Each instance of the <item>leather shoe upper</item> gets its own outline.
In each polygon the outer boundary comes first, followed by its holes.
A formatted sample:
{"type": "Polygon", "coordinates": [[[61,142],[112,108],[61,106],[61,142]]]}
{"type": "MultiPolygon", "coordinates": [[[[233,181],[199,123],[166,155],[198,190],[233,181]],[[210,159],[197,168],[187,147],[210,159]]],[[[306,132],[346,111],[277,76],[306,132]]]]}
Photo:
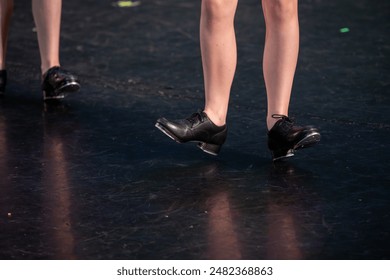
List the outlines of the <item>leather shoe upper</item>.
{"type": "Polygon", "coordinates": [[[213,144],[217,144],[220,145],[224,143],[226,138],[227,133],[227,129],[226,125],[222,126],[216,126],[208,117],[206,113],[200,111],[193,114],[188,118],[184,119],[170,121],[165,118],[160,118],[157,122],[178,141],[180,142],[197,141],[201,141],[213,144]]]}
{"type": "Polygon", "coordinates": [[[43,76],[42,89],[48,93],[53,94],[57,94],[61,92],[68,84],[79,84],[79,81],[77,76],[65,70],[58,66],[57,66],[50,68],[43,76]]]}
{"type": "Polygon", "coordinates": [[[295,126],[292,120],[285,116],[280,116],[281,119],[277,121],[270,131],[268,133],[268,145],[271,150],[279,149],[281,148],[288,149],[292,149],[299,142],[303,139],[309,134],[313,132],[319,132],[316,128],[312,126],[307,126],[303,127],[299,126],[295,126]]]}

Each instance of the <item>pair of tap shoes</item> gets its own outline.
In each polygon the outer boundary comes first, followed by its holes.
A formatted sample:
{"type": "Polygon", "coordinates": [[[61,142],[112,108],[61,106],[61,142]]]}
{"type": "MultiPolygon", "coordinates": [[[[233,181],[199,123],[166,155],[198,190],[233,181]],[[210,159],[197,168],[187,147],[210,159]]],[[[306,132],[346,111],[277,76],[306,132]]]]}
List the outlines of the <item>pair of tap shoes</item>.
{"type": "MultiPolygon", "coordinates": [[[[222,146],[226,140],[227,134],[227,125],[219,126],[215,125],[208,117],[206,113],[202,111],[198,111],[187,118],[175,120],[169,120],[165,118],[159,118],[156,123],[156,127],[172,139],[179,143],[193,142],[197,142],[200,149],[207,153],[214,155],[218,155],[222,146]]],[[[312,126],[299,126],[295,125],[292,119],[286,116],[276,114],[271,117],[279,119],[275,124],[268,132],[268,147],[271,151],[273,160],[277,161],[294,155],[295,151],[301,149],[313,146],[320,141],[321,136],[318,130],[312,126]]]]}

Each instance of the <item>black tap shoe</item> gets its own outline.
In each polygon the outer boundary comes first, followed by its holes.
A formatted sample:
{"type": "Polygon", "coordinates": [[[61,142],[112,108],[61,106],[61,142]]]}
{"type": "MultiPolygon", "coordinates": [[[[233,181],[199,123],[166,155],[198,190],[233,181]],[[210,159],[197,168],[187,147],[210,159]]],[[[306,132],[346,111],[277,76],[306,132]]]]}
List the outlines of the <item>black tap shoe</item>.
{"type": "Polygon", "coordinates": [[[274,161],[289,157],[294,156],[295,150],[310,147],[314,145],[320,141],[321,136],[319,132],[315,127],[309,126],[302,127],[298,126],[294,126],[294,124],[292,120],[286,116],[275,114],[271,116],[274,118],[280,118],[271,129],[268,133],[268,146],[272,153],[274,161]]]}
{"type": "Polygon", "coordinates": [[[43,76],[42,88],[44,100],[56,99],[60,99],[64,98],[66,93],[78,91],[80,88],[80,84],[78,78],[73,74],[57,66],[56,66],[49,69],[43,76]]]}
{"type": "Polygon", "coordinates": [[[193,114],[189,118],[171,121],[164,118],[158,119],[155,126],[172,139],[179,143],[192,142],[198,142],[198,147],[205,152],[213,155],[217,155],[226,139],[227,135],[227,125],[218,126],[213,123],[203,111],[199,111],[193,114]]]}

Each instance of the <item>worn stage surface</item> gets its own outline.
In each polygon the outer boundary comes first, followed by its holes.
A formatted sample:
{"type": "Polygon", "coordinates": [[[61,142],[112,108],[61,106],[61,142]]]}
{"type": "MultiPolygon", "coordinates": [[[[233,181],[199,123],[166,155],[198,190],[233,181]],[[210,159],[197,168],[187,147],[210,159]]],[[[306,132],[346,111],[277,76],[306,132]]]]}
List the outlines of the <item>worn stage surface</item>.
{"type": "Polygon", "coordinates": [[[148,0],[133,8],[115,8],[111,0],[66,0],[63,5],[61,44],[61,60],[64,67],[79,74],[83,88],[60,104],[43,104],[39,84],[39,56],[30,3],[15,2],[7,56],[9,83],[5,97],[0,102],[0,259],[382,259],[390,259],[389,153],[390,133],[389,92],[389,1],[349,0],[332,1],[310,0],[300,2],[301,48],[290,110],[297,122],[319,126],[323,139],[317,147],[297,152],[295,157],[285,163],[273,164],[266,146],[265,110],[266,99],[261,67],[264,27],[260,0],[240,1],[236,18],[239,63],[232,91],[228,121],[229,137],[219,156],[213,157],[203,153],[192,144],[178,145],[153,127],[157,117],[184,117],[203,106],[203,86],[198,34],[200,1],[148,0]]]}

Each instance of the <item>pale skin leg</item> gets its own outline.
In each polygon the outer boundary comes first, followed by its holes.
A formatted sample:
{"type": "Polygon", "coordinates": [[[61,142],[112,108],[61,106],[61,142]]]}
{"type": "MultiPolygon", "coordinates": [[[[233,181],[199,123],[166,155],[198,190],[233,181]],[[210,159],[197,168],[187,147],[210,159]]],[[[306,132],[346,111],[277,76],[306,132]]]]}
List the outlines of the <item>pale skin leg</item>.
{"type": "Polygon", "coordinates": [[[13,10],[13,0],[0,0],[0,37],[1,40],[0,45],[0,70],[4,70],[6,67],[5,56],[6,58],[7,42],[9,25],[11,17],[13,10]]]}
{"type": "Polygon", "coordinates": [[[297,62],[299,46],[298,2],[298,0],[262,0],[264,17],[266,24],[266,35],[263,62],[263,71],[267,94],[267,125],[268,129],[272,128],[277,119],[272,118],[272,114],[280,114],[288,116],[288,111],[293,81],[297,62]]]}
{"type": "MultiPolygon", "coordinates": [[[[41,69],[42,73],[46,72],[51,67],[60,65],[59,58],[59,49],[60,27],[61,18],[62,0],[32,0],[32,10],[36,26],[41,59],[41,69]]],[[[9,23],[13,10],[13,0],[0,0],[0,20],[1,24],[0,33],[1,38],[0,53],[0,70],[5,68],[5,61],[9,23]]]]}
{"type": "Polygon", "coordinates": [[[205,90],[205,112],[216,125],[224,125],[226,121],[230,91],[236,67],[237,55],[235,34],[234,27],[234,17],[238,0],[202,0],[202,5],[200,25],[200,39],[205,90]]]}
{"type": "Polygon", "coordinates": [[[41,59],[41,70],[43,74],[50,68],[54,66],[60,66],[59,57],[60,26],[61,20],[62,0],[32,0],[32,10],[37,30],[37,34],[38,40],[41,59]]]}
{"type": "MultiPolygon", "coordinates": [[[[205,112],[216,125],[223,125],[226,121],[230,92],[237,61],[237,54],[234,27],[234,17],[238,0],[203,0],[200,27],[200,37],[205,89],[205,112]]],[[[263,10],[266,23],[266,36],[263,61],[263,70],[267,93],[267,128],[271,129],[277,120],[271,117],[274,114],[288,115],[288,110],[293,80],[296,67],[299,45],[299,31],[297,5],[297,0],[262,0],[263,10]]]]}

